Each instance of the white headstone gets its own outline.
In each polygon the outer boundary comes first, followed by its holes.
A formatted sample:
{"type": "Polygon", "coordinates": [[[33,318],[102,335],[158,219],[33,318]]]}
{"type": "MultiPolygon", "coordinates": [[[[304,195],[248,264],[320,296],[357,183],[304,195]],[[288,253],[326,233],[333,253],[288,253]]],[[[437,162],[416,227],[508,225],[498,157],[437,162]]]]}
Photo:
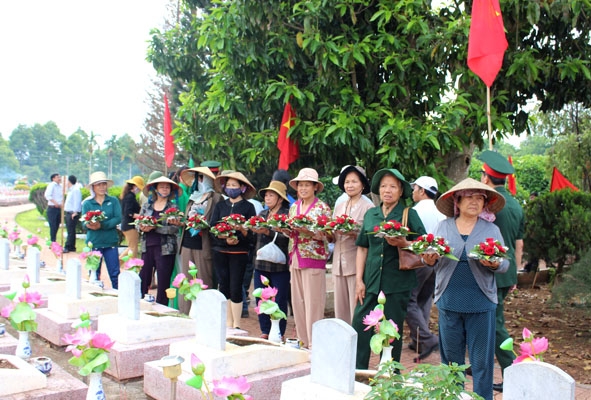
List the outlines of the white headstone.
{"type": "Polygon", "coordinates": [[[321,384],[346,394],[353,394],[355,382],[355,367],[357,340],[357,333],[353,328],[342,320],[333,318],[317,321],[313,326],[312,333],[313,353],[311,359],[311,382],[321,384]]]}
{"type": "Polygon", "coordinates": [[[122,271],[119,276],[118,299],[118,314],[130,320],[140,320],[140,315],[141,283],[141,280],[137,273],[129,271],[122,271]]]}
{"type": "Polygon", "coordinates": [[[0,238],[0,269],[7,270],[8,270],[9,266],[9,259],[10,245],[8,240],[4,238],[0,238]]]}
{"type": "Polygon", "coordinates": [[[512,365],[504,370],[503,395],[503,400],[537,400],[541,399],[564,400],[575,400],[575,380],[569,375],[558,367],[544,362],[535,361],[533,362],[523,362],[512,365]]]}
{"type": "Polygon", "coordinates": [[[226,340],[226,325],[227,301],[224,295],[218,291],[213,289],[209,289],[200,292],[192,307],[195,307],[196,339],[198,344],[204,345],[214,349],[222,351],[225,350],[226,340]]]}
{"type": "Polygon", "coordinates": [[[73,258],[68,261],[66,271],[66,297],[73,299],[81,299],[81,264],[80,260],[76,258],[73,258]]]}
{"type": "Polygon", "coordinates": [[[30,247],[27,252],[26,261],[27,275],[28,273],[31,283],[40,283],[40,251],[34,247],[30,247]]]}

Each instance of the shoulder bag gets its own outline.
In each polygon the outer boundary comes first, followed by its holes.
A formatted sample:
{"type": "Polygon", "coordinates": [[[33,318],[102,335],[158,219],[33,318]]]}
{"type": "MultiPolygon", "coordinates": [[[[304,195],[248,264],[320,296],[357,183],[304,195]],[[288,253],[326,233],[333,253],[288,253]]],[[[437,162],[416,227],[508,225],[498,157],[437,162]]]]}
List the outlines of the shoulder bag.
{"type": "MultiPolygon", "coordinates": [[[[399,257],[399,270],[411,270],[423,267],[426,265],[422,261],[420,256],[411,251],[403,249],[400,247],[398,247],[399,257]]],[[[409,207],[404,209],[403,214],[402,220],[401,222],[403,226],[407,226],[408,221],[408,217],[409,207]]]]}

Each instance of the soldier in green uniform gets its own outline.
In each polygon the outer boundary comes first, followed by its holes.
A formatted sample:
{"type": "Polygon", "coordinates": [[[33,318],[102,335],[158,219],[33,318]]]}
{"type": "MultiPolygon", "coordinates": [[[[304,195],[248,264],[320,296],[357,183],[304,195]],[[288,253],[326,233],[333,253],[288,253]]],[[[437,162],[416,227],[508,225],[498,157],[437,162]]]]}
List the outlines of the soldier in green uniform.
{"type": "MultiPolygon", "coordinates": [[[[514,172],[514,168],[504,156],[492,151],[485,151],[478,157],[484,164],[481,178],[481,182],[493,188],[505,198],[506,203],[504,208],[496,214],[494,222],[499,228],[507,247],[510,265],[508,271],[504,274],[497,274],[496,276],[498,302],[496,312],[496,328],[495,355],[504,373],[505,368],[511,365],[515,357],[512,353],[500,349],[500,345],[509,335],[505,326],[504,309],[504,300],[512,286],[517,284],[517,266],[521,266],[523,249],[524,217],[522,208],[505,187],[506,177],[514,172]]],[[[502,392],[503,386],[502,382],[493,384],[493,390],[502,392]]]]}

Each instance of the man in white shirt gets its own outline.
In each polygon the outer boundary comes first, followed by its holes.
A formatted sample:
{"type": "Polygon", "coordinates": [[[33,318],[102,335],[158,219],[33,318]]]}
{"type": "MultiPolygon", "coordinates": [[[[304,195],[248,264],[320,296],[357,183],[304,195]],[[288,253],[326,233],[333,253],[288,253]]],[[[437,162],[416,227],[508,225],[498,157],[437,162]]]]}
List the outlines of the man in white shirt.
{"type": "MultiPolygon", "coordinates": [[[[435,273],[432,267],[427,266],[416,270],[418,284],[413,290],[408,304],[406,321],[409,327],[411,341],[408,348],[418,352],[415,362],[425,359],[434,351],[438,349],[438,336],[430,331],[429,322],[435,284],[435,273]]],[[[422,176],[410,185],[413,187],[412,198],[415,203],[414,210],[418,213],[427,233],[433,233],[437,224],[447,217],[437,210],[434,201],[438,194],[438,184],[432,177],[422,176]]]]}
{"type": "Polygon", "coordinates": [[[61,216],[61,209],[63,201],[63,194],[62,187],[60,184],[61,176],[57,173],[55,173],[50,176],[51,181],[48,185],[45,192],[45,197],[48,202],[47,215],[47,219],[50,229],[50,238],[51,242],[55,242],[58,229],[59,229],[61,216]]]}
{"type": "Polygon", "coordinates": [[[81,187],[77,180],[76,176],[70,175],[67,182],[68,188],[68,193],[64,205],[65,217],[65,221],[67,232],[67,238],[63,252],[65,253],[72,252],[76,252],[76,226],[80,218],[81,206],[82,199],[81,196],[81,187]]]}

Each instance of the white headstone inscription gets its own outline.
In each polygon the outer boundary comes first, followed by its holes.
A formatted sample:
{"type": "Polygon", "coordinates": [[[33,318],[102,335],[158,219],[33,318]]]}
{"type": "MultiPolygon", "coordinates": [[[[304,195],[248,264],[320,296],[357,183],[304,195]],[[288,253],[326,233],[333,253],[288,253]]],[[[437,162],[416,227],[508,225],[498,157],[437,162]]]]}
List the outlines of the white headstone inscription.
{"type": "Polygon", "coordinates": [[[192,307],[195,307],[196,338],[197,343],[221,351],[225,350],[226,342],[226,324],[227,302],[226,298],[220,291],[209,289],[200,292],[192,307]]]}

